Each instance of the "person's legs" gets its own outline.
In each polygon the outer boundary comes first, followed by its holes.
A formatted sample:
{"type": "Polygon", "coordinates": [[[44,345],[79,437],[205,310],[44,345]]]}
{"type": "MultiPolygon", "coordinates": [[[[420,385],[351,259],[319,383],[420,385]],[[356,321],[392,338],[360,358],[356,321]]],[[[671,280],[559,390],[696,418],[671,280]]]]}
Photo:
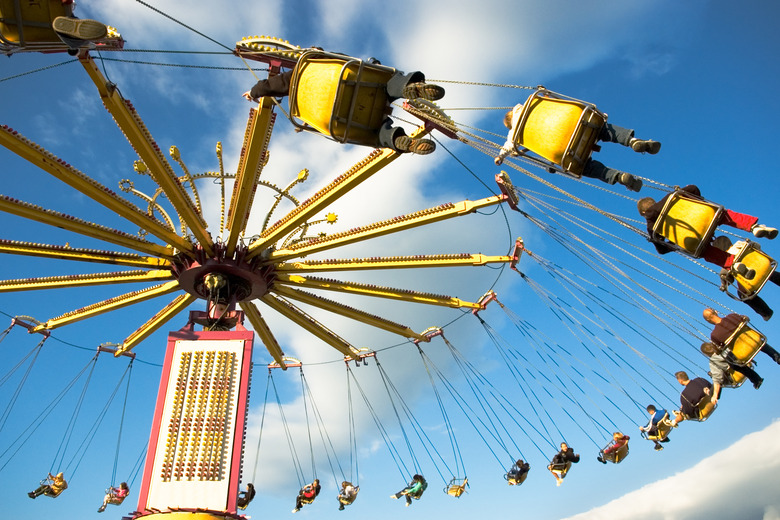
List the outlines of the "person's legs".
{"type": "Polygon", "coordinates": [[[706,261],[724,268],[729,268],[733,265],[734,256],[723,250],[709,244],[705,249],[702,258],[706,261]]]}
{"type": "Polygon", "coordinates": [[[750,308],[758,314],[767,322],[773,315],[773,311],[763,299],[756,295],[751,298],[744,301],[750,308]]]}
{"type": "Polygon", "coordinates": [[[400,98],[404,98],[404,88],[413,83],[424,82],[425,78],[424,74],[420,71],[416,71],[408,74],[408,75],[398,70],[390,79],[387,84],[386,89],[387,94],[390,101],[400,98]]]}
{"type": "Polygon", "coordinates": [[[432,153],[435,149],[435,144],[432,140],[426,139],[414,138],[407,136],[402,128],[393,126],[393,120],[388,117],[384,122],[378,133],[378,147],[389,148],[397,152],[404,153],[409,152],[420,155],[426,155],[432,153]]]}
{"type": "Polygon", "coordinates": [[[582,174],[585,177],[597,179],[608,184],[613,185],[617,182],[621,172],[612,168],[609,168],[599,161],[589,159],[585,165],[582,174]]]}
{"type": "Polygon", "coordinates": [[[755,387],[760,386],[763,379],[751,368],[747,366],[743,366],[732,364],[730,362],[729,366],[735,371],[744,375],[755,387]]]}
{"type": "Polygon", "coordinates": [[[250,91],[250,96],[254,99],[267,96],[276,97],[284,97],[289,95],[290,82],[293,72],[291,71],[287,71],[259,81],[254,85],[250,91]]]}
{"type": "Polygon", "coordinates": [[[606,142],[613,142],[628,147],[630,146],[630,141],[634,136],[635,131],[633,129],[629,129],[608,123],[606,123],[599,134],[598,140],[606,142]]]}
{"type": "Polygon", "coordinates": [[[767,344],[762,347],[760,351],[766,354],[773,359],[776,363],[780,364],[780,352],[779,352],[767,344]]]}
{"type": "Polygon", "coordinates": [[[736,212],[726,209],[720,221],[720,224],[729,226],[746,231],[751,231],[754,225],[758,222],[758,218],[749,215],[736,212]]]}

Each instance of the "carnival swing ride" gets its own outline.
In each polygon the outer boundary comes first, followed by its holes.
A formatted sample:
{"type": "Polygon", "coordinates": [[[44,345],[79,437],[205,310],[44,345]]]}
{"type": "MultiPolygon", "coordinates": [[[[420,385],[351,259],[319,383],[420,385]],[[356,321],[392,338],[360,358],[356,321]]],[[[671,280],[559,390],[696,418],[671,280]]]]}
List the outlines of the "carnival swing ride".
{"type": "MultiPolygon", "coordinates": [[[[99,351],[131,359],[105,410],[125,384],[125,403],[136,346],[202,299],[206,311],[190,311],[186,327],[170,334],[134,518],[237,518],[248,503],[239,493],[241,482],[256,481],[257,459],[249,481],[242,469],[255,332],[271,358],[260,423],[264,422],[272,388],[301,486],[317,475],[311,431],[308,436],[313,470],[305,469],[297,455],[272,372],[298,368],[307,423],[314,422],[331,468],[339,458],[304,372],[304,362],[288,356],[265,318],[269,309],[336,350],[346,363],[349,415],[350,471],[333,470],[356,490],[340,501],[342,509],[357,496],[359,471],[353,400],[363,403],[401,474],[407,481],[424,470],[407,439],[416,437],[450,496],[459,497],[468,489],[467,474],[450,416],[461,411],[503,470],[523,456],[522,445],[531,444],[546,457],[564,436],[547,411],[553,402],[599,449],[621,424],[643,423],[645,398],[656,402],[675,394],[666,369],[623,338],[633,334],[650,337],[670,361],[688,367],[702,366],[611,305],[610,299],[640,308],[688,341],[702,335],[678,307],[664,305],[662,294],[625,274],[630,265],[581,241],[566,225],[606,241],[610,235],[534,192],[514,186],[506,171],[496,175],[492,196],[445,204],[330,234],[312,234],[319,224],[337,222],[330,206],[404,155],[390,148],[377,148],[303,201],[292,194],[309,176],[303,169],[283,189],[262,177],[274,165],[269,149],[277,111],[286,112],[277,99],[265,97],[250,112],[235,173],[225,172],[221,142],[217,146],[218,171],[191,173],[176,145],[168,153],[183,173],[178,175],[133,106],[99,68],[93,53],[123,50],[124,42],[116,30],[79,48],[68,47],[44,22],[10,4],[3,4],[0,49],[8,55],[34,51],[73,54],[96,87],[101,100],[138,157],[132,168],[154,186],[150,196],[123,179],[119,189],[140,198],[147,207],[138,206],[6,125],[0,126],[0,142],[4,147],[141,230],[136,235],[3,195],[0,199],[1,211],[117,247],[106,250],[0,239],[0,253],[123,267],[127,270],[2,280],[0,292],[145,284],[143,289],[123,293],[43,321],[19,316],[1,337],[17,326],[44,338],[9,374],[28,363],[29,372],[51,330],[163,296],[170,301],[120,343],[101,345],[99,351]],[[608,281],[605,288],[526,249],[522,239],[511,240],[504,255],[451,253],[330,259],[324,256],[340,248],[498,207],[505,203],[608,281]],[[494,265],[508,265],[583,347],[576,353],[507,307],[491,289],[473,302],[435,293],[347,280],[346,273],[494,265]],[[533,414],[508,397],[436,326],[421,332],[320,294],[344,299],[359,296],[462,310],[459,316],[475,316],[533,414]],[[323,310],[401,337],[418,351],[453,455],[443,456],[373,350],[356,347],[316,318],[323,310]],[[350,366],[373,363],[410,454],[396,448],[390,428],[350,366]],[[488,307],[503,309],[508,324],[527,344],[527,352],[517,349],[487,322],[488,307]],[[202,193],[206,181],[219,188],[219,229],[208,228],[202,193]],[[527,275],[517,265],[523,257],[554,278],[568,300],[527,275]],[[260,230],[250,229],[258,188],[274,193],[260,230]],[[435,359],[422,345],[443,342],[448,360],[435,359]],[[587,311],[595,307],[625,323],[622,330],[587,311]],[[601,330],[616,341],[602,341],[591,330],[601,330]],[[448,375],[441,363],[457,368],[457,376],[448,375]],[[585,373],[598,366],[598,382],[585,373]],[[628,358],[637,359],[644,367],[636,369],[628,358]]],[[[240,40],[232,51],[245,62],[266,62],[270,76],[294,70],[288,117],[299,130],[315,131],[341,143],[373,144],[390,102],[383,87],[395,69],[315,48],[304,49],[274,38],[254,37],[240,40]]],[[[530,97],[558,100],[576,115],[576,130],[556,156],[523,154],[505,164],[620,227],[641,234],[634,221],[604,211],[526,169],[526,165],[578,178],[595,145],[594,106],[539,88],[530,97]]],[[[419,126],[410,137],[444,136],[493,157],[500,145],[467,125],[456,122],[437,103],[410,98],[398,106],[419,126]]],[[[684,202],[669,207],[663,236],[691,254],[690,241],[709,242],[719,206],[687,208],[684,202]]],[[[739,257],[758,273],[752,280],[727,272],[754,296],[773,273],[775,262],[754,245],[739,257]]],[[[631,260],[648,264],[640,255],[626,244],[617,248],[631,260]]],[[[605,459],[618,464],[629,454],[627,444],[605,459]]],[[[505,473],[510,484],[522,484],[528,475],[505,473]]],[[[715,407],[702,401],[700,420],[705,420],[715,407]]],[[[549,467],[561,480],[571,466],[549,467]]],[[[0,422],[0,432],[16,399],[15,393],[0,422]]],[[[140,472],[140,456],[131,473],[140,472]]],[[[663,423],[661,439],[670,432],[663,423]]],[[[710,298],[692,289],[702,301],[710,298]]]]}

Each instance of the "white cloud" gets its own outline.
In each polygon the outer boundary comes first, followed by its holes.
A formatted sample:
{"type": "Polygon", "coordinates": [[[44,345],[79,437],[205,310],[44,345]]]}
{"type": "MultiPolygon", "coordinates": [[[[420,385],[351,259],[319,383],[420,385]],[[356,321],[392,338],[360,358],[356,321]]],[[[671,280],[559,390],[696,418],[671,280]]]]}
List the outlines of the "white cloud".
{"type": "Polygon", "coordinates": [[[571,517],[566,520],[619,520],[623,519],[640,520],[646,519],[681,520],[710,520],[748,518],[776,519],[780,510],[780,496],[777,491],[780,487],[780,445],[776,441],[780,433],[780,421],[776,421],[763,430],[747,435],[731,446],[706,458],[694,466],[665,479],[650,484],[599,507],[571,517]]]}

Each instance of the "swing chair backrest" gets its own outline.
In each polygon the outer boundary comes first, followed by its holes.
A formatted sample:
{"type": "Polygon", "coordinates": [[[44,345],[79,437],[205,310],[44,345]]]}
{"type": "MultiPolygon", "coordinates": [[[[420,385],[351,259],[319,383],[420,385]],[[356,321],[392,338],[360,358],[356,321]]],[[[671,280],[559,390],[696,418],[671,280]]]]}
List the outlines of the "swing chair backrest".
{"type": "Polygon", "coordinates": [[[662,440],[666,439],[669,433],[673,427],[671,421],[670,422],[668,411],[664,416],[656,425],[657,435],[646,435],[646,438],[650,440],[662,440]]]}
{"type": "Polygon", "coordinates": [[[340,142],[376,146],[378,131],[389,112],[386,84],[396,71],[392,68],[367,63],[359,59],[312,49],[302,54],[293,72],[289,95],[290,119],[297,128],[308,130],[315,130],[340,142]]]}
{"type": "Polygon", "coordinates": [[[677,190],[669,196],[653,228],[654,233],[663,237],[681,250],[696,258],[700,258],[709,244],[719,223],[724,210],[723,206],[712,203],[708,201],[688,198],[681,190],[677,190]]]}
{"type": "Polygon", "coordinates": [[[40,44],[45,43],[57,45],[64,50],[66,46],[58,37],[51,26],[53,19],[59,16],[72,16],[72,4],[63,4],[61,0],[44,0],[36,2],[12,0],[0,0],[0,49],[4,46],[25,47],[30,44],[40,44]]]}
{"type": "Polygon", "coordinates": [[[708,395],[701,399],[697,406],[696,415],[694,416],[684,416],[686,420],[694,421],[699,422],[703,422],[707,420],[712,414],[717,407],[717,404],[711,402],[711,397],[708,395]]]}
{"type": "Polygon", "coordinates": [[[762,334],[748,325],[748,318],[746,317],[734,331],[725,342],[724,349],[729,360],[734,363],[740,365],[748,365],[766,343],[766,337],[762,334]]]}
{"type": "Polygon", "coordinates": [[[767,282],[777,267],[777,262],[762,251],[756,242],[746,241],[745,245],[735,256],[734,263],[740,262],[744,264],[749,268],[755,270],[755,277],[751,280],[746,279],[732,270],[732,275],[741,288],[738,292],[738,299],[743,301],[751,298],[757,294],[767,282]]]}
{"type": "Polygon", "coordinates": [[[606,115],[596,109],[595,105],[564,97],[542,88],[533,93],[525,102],[512,138],[518,150],[526,149],[547,160],[551,166],[556,166],[572,176],[580,178],[586,162],[596,148],[599,135],[607,119],[606,115]]]}
{"type": "Polygon", "coordinates": [[[527,478],[529,472],[525,471],[518,474],[506,473],[504,477],[510,485],[521,485],[527,478]]]}
{"type": "Polygon", "coordinates": [[[467,479],[463,479],[453,478],[449,483],[444,489],[444,492],[452,496],[459,498],[465,491],[467,483],[467,479]]]}
{"type": "Polygon", "coordinates": [[[562,479],[566,475],[571,467],[572,463],[568,461],[564,463],[551,463],[549,466],[550,471],[557,473],[562,479]]]}
{"type": "MultiPolygon", "coordinates": [[[[627,442],[616,450],[612,452],[607,453],[604,451],[602,451],[602,456],[604,460],[614,463],[619,463],[628,456],[629,451],[628,442],[627,442]]],[[[604,450],[605,450],[613,445],[611,442],[604,450]]]]}
{"type": "MultiPolygon", "coordinates": [[[[739,372],[733,369],[729,369],[728,374],[730,382],[731,383],[722,385],[723,387],[728,388],[738,388],[743,385],[747,378],[746,376],[739,372]]],[[[752,367],[752,362],[747,366],[752,367]]]]}

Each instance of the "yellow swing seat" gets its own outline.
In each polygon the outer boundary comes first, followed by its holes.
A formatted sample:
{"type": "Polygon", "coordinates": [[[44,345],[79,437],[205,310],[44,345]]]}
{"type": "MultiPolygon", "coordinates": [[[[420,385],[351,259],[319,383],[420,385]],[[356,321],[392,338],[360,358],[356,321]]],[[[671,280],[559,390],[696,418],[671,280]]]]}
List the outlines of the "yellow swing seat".
{"type": "Polygon", "coordinates": [[[743,320],[725,342],[723,350],[731,362],[740,365],[749,365],[753,359],[766,343],[766,336],[754,329],[748,325],[749,318],[744,317],[743,320]]]}
{"type": "Polygon", "coordinates": [[[559,95],[546,89],[538,89],[525,102],[512,139],[520,153],[525,155],[525,151],[530,151],[549,162],[544,166],[555,167],[577,178],[581,177],[585,164],[594,150],[598,149],[597,140],[608,116],[596,109],[595,105],[559,95]]]}
{"type": "Polygon", "coordinates": [[[520,485],[525,482],[528,476],[529,471],[526,471],[519,474],[515,474],[505,473],[504,477],[510,485],[520,485]]]}
{"type": "Polygon", "coordinates": [[[710,243],[724,211],[723,206],[708,201],[688,198],[683,191],[678,189],[669,196],[653,228],[654,233],[663,237],[680,250],[686,252],[696,258],[702,257],[705,249],[710,243]]]}
{"type": "Polygon", "coordinates": [[[303,52],[293,71],[289,95],[290,118],[294,125],[300,129],[317,131],[343,143],[351,143],[372,146],[378,146],[378,132],[390,111],[386,87],[387,83],[397,70],[392,68],[365,62],[359,59],[317,50],[303,52]]]}
{"type": "MultiPolygon", "coordinates": [[[[741,373],[733,369],[729,369],[728,373],[731,383],[722,385],[722,386],[726,388],[738,388],[742,386],[747,379],[747,377],[741,373]]],[[[747,366],[752,368],[753,363],[748,363],[747,366]]]]}
{"type": "Polygon", "coordinates": [[[751,280],[746,279],[732,270],[731,273],[741,288],[737,294],[737,299],[744,300],[750,299],[757,294],[764,286],[774,272],[777,266],[777,262],[760,249],[759,244],[748,240],[735,256],[734,263],[740,262],[744,264],[749,268],[755,270],[755,277],[751,280]]]}
{"type": "Polygon", "coordinates": [[[551,463],[548,467],[549,470],[554,473],[560,478],[564,478],[572,466],[572,462],[568,461],[565,463],[551,463]]]}
{"type": "MultiPolygon", "coordinates": [[[[0,0],[0,51],[9,55],[16,52],[65,52],[70,48],[60,39],[52,28],[52,22],[58,16],[73,17],[73,3],[65,3],[61,0],[39,0],[35,1],[23,0],[0,0]]],[[[124,42],[118,32],[114,29],[109,27],[109,32],[107,37],[100,41],[99,46],[103,48],[122,48],[124,42]]]]}
{"type": "Polygon", "coordinates": [[[608,461],[616,464],[619,463],[628,456],[629,450],[628,443],[626,443],[616,450],[612,452],[606,453],[605,450],[613,445],[614,441],[613,441],[604,448],[601,452],[602,458],[606,461],[608,461]]]}
{"type": "Polygon", "coordinates": [[[673,427],[672,423],[667,412],[664,416],[656,425],[657,434],[655,435],[645,434],[645,437],[649,440],[656,440],[661,441],[665,440],[668,436],[673,427]]]}
{"type": "Polygon", "coordinates": [[[682,414],[685,420],[700,422],[704,422],[710,417],[717,407],[717,403],[712,403],[711,396],[704,396],[697,405],[695,416],[690,416],[682,414]]]}
{"type": "Polygon", "coordinates": [[[460,479],[454,477],[444,489],[444,492],[453,497],[458,498],[465,492],[468,484],[468,479],[466,478],[460,479]]]}

